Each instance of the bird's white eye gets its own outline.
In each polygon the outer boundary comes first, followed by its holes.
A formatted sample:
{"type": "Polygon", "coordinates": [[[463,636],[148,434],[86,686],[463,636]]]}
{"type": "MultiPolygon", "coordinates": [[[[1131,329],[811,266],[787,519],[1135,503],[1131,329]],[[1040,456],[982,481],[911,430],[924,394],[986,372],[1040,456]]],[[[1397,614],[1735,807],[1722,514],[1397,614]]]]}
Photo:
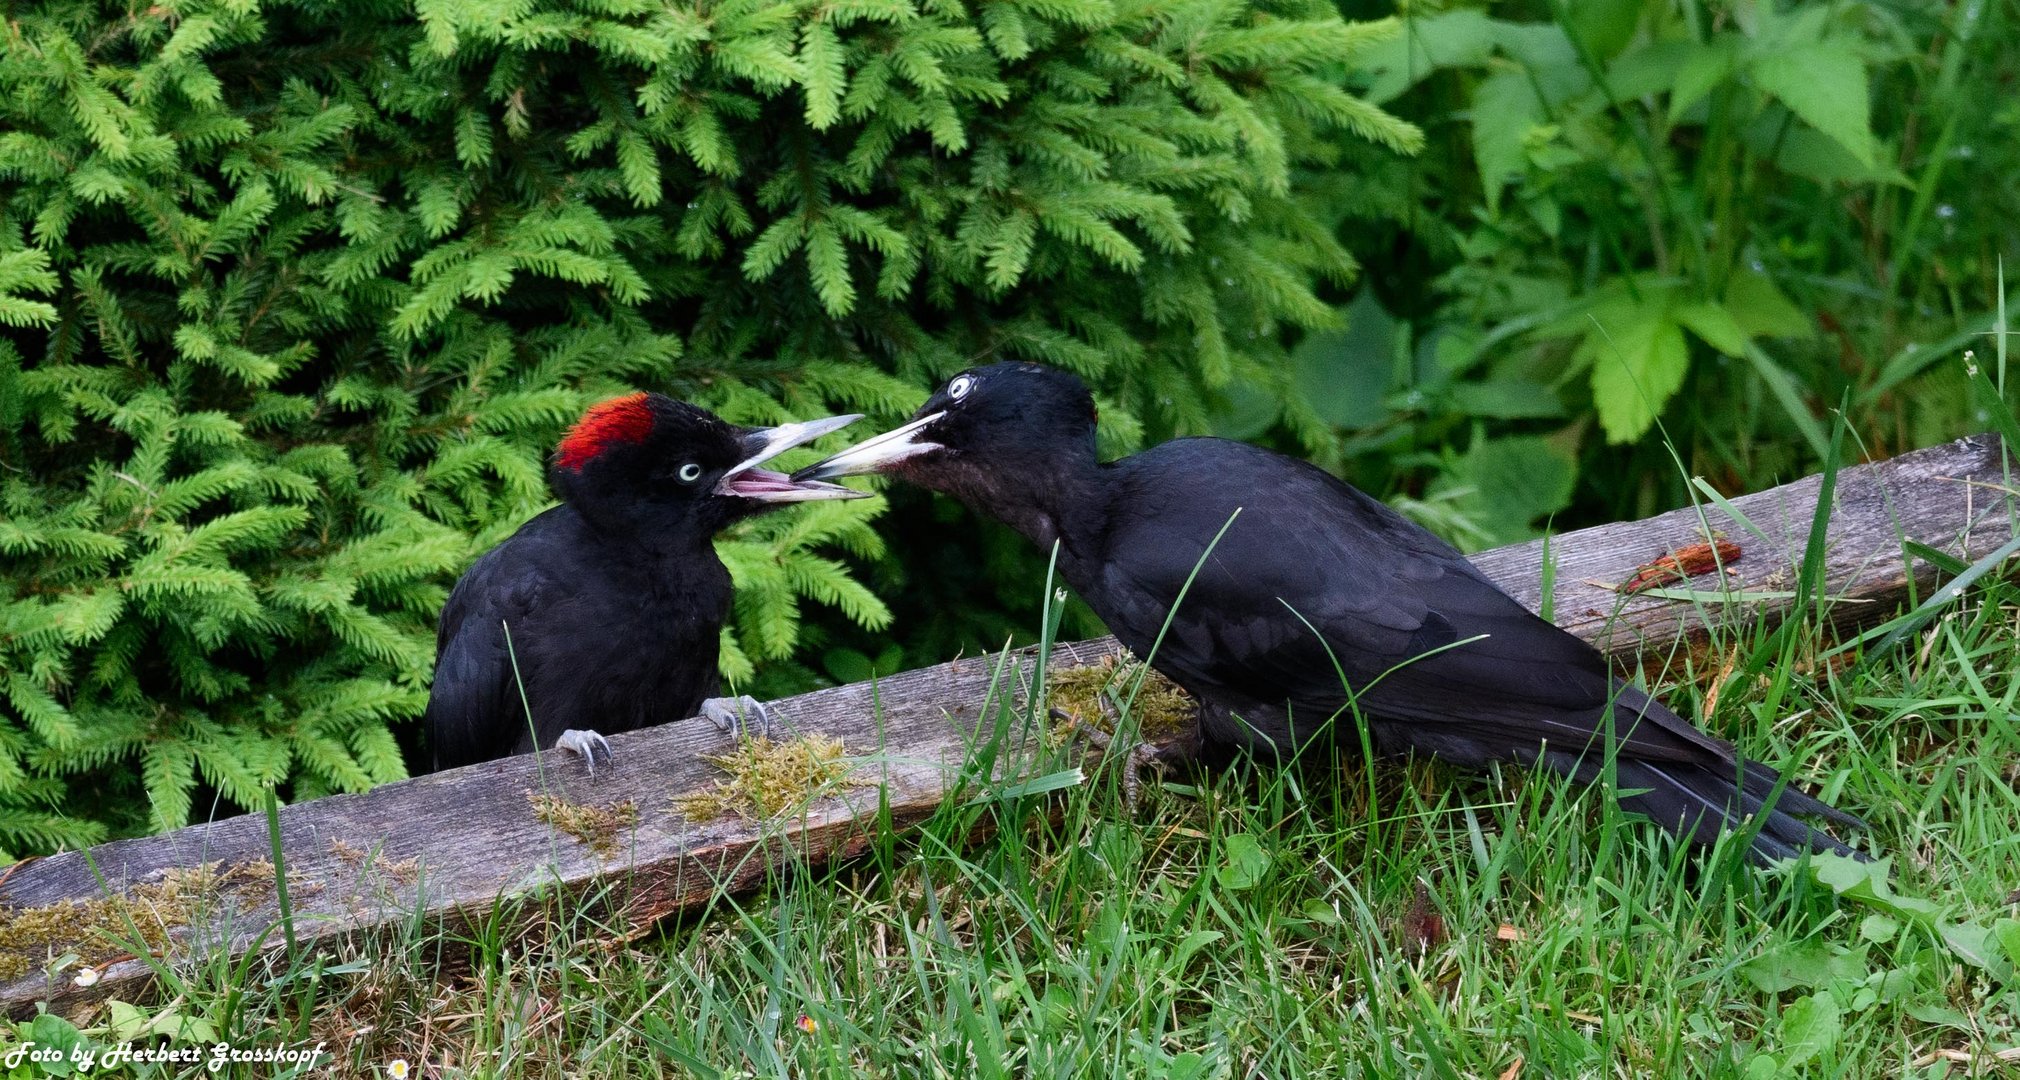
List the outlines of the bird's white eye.
{"type": "Polygon", "coordinates": [[[967,375],[962,375],[953,380],[948,387],[948,393],[953,400],[958,401],[964,398],[971,391],[975,379],[967,375]]]}
{"type": "Polygon", "coordinates": [[[678,477],[682,483],[693,483],[701,476],[703,469],[698,463],[689,462],[683,465],[678,471],[678,477]]]}

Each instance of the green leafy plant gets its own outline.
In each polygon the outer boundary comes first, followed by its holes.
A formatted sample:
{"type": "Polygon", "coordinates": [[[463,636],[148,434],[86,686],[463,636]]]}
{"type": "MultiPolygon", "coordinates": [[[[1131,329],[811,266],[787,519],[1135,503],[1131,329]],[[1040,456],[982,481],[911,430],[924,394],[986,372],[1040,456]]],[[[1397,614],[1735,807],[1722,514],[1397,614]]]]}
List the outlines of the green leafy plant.
{"type": "Polygon", "coordinates": [[[1468,9],[1415,19],[1410,36],[1387,50],[1372,97],[1387,99],[1442,67],[1470,70],[1470,145],[1486,222],[1464,238],[1468,264],[1453,284],[1481,288],[1476,304],[1516,303],[1528,314],[1556,312],[1530,335],[1539,344],[1570,341],[1569,371],[1585,373],[1595,413],[1608,443],[1641,438],[1684,382],[1694,339],[1702,348],[1770,370],[1775,363],[1757,348],[1760,341],[1811,336],[1816,328],[1754,263],[1761,238],[1745,219],[1725,212],[1747,185],[1785,177],[1819,183],[1907,183],[1897,170],[1882,165],[1870,118],[1868,69],[1894,52],[1868,32],[1862,7],[1756,5],[1709,26],[1683,12],[1621,3],[1572,4],[1547,23],[1508,22],[1468,9]],[[1507,271],[1537,266],[1532,247],[1541,245],[1562,260],[1554,273],[1516,282],[1507,271]],[[1580,261],[1594,261],[1599,274],[1578,274],[1580,261]]]}
{"type": "Polygon", "coordinates": [[[1612,0],[1544,0],[1508,4],[1398,5],[1405,32],[1369,52],[1365,95],[1424,126],[1426,151],[1399,169],[1416,193],[1409,213],[1345,220],[1341,233],[1363,257],[1392,263],[1341,311],[1370,329],[1310,337],[1295,356],[1313,386],[1349,362],[1348,340],[1369,343],[1388,363],[1359,365],[1327,418],[1345,431],[1340,460],[1367,487],[1403,491],[1407,508],[1458,542],[1477,547],[1529,537],[1554,513],[1559,524],[1635,517],[1684,502],[1692,473],[1729,492],[1787,477],[1822,460],[1829,413],[1849,398],[1859,450],[1879,456],[1981,428],[1955,359],[1992,327],[1997,255],[2015,243],[2014,138],[2020,109],[1975,92],[2015,69],[2010,6],[1909,10],[1886,4],[1642,4],[1612,0]],[[1570,491],[1539,482],[1506,494],[1480,484],[1478,454],[1576,478],[1570,491]],[[1503,440],[1546,437],[1555,462],[1526,449],[1503,440]]]}

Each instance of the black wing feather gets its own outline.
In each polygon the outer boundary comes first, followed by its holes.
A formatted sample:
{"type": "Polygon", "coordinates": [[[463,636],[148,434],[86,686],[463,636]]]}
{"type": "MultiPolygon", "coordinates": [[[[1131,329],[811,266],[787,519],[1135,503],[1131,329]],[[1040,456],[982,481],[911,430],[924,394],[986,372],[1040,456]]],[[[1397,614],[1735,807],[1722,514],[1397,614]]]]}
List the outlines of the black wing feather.
{"type": "Polygon", "coordinates": [[[504,626],[522,625],[528,613],[536,610],[549,583],[545,574],[518,554],[509,540],[479,559],[453,589],[439,620],[437,665],[424,719],[435,771],[509,755],[528,729],[504,626]]]}

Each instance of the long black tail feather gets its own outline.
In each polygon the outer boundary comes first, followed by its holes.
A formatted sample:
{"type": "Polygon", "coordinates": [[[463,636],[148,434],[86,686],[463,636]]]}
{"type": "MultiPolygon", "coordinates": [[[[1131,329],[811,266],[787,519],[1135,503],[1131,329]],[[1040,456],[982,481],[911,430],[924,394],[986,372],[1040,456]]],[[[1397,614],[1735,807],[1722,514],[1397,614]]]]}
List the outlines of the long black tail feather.
{"type": "MultiPolygon", "coordinates": [[[[1622,806],[1642,814],[1675,835],[1709,846],[1721,832],[1742,830],[1761,817],[1752,842],[1752,856],[1763,865],[1809,852],[1867,858],[1822,828],[1801,819],[1819,818],[1853,829],[1864,823],[1793,787],[1784,785],[1778,794],[1772,790],[1778,779],[1768,767],[1748,761],[1744,785],[1730,772],[1694,763],[1627,760],[1615,762],[1615,779],[1622,806]]],[[[1597,780],[1602,770],[1593,763],[1582,763],[1576,771],[1581,780],[1597,780]]]]}
{"type": "MultiPolygon", "coordinates": [[[[1760,820],[1750,848],[1755,862],[1765,865],[1806,852],[1836,854],[1868,860],[1825,829],[1802,819],[1813,818],[1849,829],[1865,829],[1865,822],[1785,783],[1770,766],[1743,758],[1731,745],[1698,730],[1635,688],[1622,686],[1615,716],[1616,730],[1612,781],[1620,803],[1681,838],[1709,846],[1723,832],[1738,832],[1760,820]]],[[[1560,716],[1549,726],[1506,721],[1491,728],[1482,724],[1409,725],[1379,724],[1373,729],[1378,747],[1387,752],[1427,752],[1455,764],[1481,766],[1496,761],[1546,768],[1588,785],[1607,780],[1605,738],[1594,738],[1587,746],[1562,749],[1546,735],[1566,728],[1593,730],[1603,725],[1590,716],[1575,724],[1560,716]]]]}

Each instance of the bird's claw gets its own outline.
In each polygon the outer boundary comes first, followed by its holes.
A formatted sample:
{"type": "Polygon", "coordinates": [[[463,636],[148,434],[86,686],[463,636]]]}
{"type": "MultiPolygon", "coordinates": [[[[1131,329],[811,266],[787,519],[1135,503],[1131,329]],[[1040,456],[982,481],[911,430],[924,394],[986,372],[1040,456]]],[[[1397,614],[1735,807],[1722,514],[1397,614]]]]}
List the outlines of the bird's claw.
{"type": "MultiPolygon", "coordinates": [[[[1165,755],[1156,745],[1133,739],[1128,746],[1121,774],[1121,786],[1126,810],[1133,815],[1139,806],[1146,771],[1162,772],[1167,763],[1165,755]]],[[[1117,736],[1099,726],[1082,722],[1075,716],[1055,707],[1049,711],[1054,719],[1075,723],[1077,734],[1089,744],[1104,761],[1116,750],[1117,736]]],[[[1113,722],[1117,715],[1112,705],[1103,697],[1103,711],[1113,722]]]]}
{"type": "Polygon", "coordinates": [[[589,773],[593,778],[599,754],[606,763],[614,759],[614,754],[606,737],[593,730],[568,729],[555,741],[555,749],[571,752],[583,757],[589,773]]]}
{"type": "Polygon", "coordinates": [[[700,706],[700,713],[714,724],[718,729],[733,739],[752,738],[770,738],[773,734],[773,726],[768,707],[747,695],[735,697],[721,697],[708,699],[700,706]]]}

